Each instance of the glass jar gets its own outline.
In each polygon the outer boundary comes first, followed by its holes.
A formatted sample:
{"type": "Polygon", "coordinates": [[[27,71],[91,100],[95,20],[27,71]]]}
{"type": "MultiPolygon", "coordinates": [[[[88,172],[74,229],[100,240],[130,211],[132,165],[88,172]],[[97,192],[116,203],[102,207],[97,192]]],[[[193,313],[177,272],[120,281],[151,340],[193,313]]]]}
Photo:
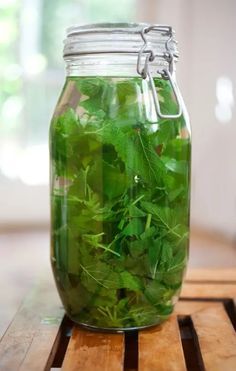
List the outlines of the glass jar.
{"type": "Polygon", "coordinates": [[[175,79],[175,63],[178,57],[172,27],[141,24],[96,24],[87,26],[70,28],[65,41],[64,56],[67,67],[67,77],[51,123],[50,136],[51,170],[51,262],[58,291],[68,316],[77,323],[90,328],[115,331],[137,329],[159,324],[170,315],[179,295],[188,257],[190,185],[190,132],[188,116],[175,79]]]}

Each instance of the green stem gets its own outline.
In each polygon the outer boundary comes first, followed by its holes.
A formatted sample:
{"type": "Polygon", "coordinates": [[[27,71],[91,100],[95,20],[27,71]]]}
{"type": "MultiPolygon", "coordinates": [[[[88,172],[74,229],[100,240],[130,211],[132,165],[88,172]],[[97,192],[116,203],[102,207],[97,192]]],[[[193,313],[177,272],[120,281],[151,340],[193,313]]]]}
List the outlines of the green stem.
{"type": "Polygon", "coordinates": [[[114,320],[112,315],[108,306],[105,307],[109,317],[110,317],[111,321],[113,321],[114,320]]]}
{"type": "Polygon", "coordinates": [[[102,310],[102,309],[98,307],[97,310],[99,312],[104,316],[107,317],[107,313],[102,310]]]}
{"type": "Polygon", "coordinates": [[[101,286],[107,289],[109,288],[107,287],[98,280],[91,274],[89,272],[81,263],[80,266],[84,272],[94,280],[101,286]]]}
{"type": "Polygon", "coordinates": [[[152,214],[147,214],[147,218],[145,228],[145,232],[149,227],[150,229],[151,220],[152,218],[152,214]]]}
{"type": "Polygon", "coordinates": [[[111,253],[119,257],[122,256],[120,254],[113,250],[108,247],[107,247],[104,245],[99,243],[98,242],[97,247],[99,247],[105,250],[106,251],[111,253]]]}
{"type": "Polygon", "coordinates": [[[144,194],[140,196],[139,196],[136,200],[131,203],[131,205],[134,205],[142,199],[145,195],[144,194]]]}
{"type": "Polygon", "coordinates": [[[88,189],[87,184],[87,177],[89,169],[89,167],[90,169],[89,164],[84,171],[85,176],[84,178],[85,184],[84,185],[84,189],[85,199],[87,196],[87,187],[88,189]]]}

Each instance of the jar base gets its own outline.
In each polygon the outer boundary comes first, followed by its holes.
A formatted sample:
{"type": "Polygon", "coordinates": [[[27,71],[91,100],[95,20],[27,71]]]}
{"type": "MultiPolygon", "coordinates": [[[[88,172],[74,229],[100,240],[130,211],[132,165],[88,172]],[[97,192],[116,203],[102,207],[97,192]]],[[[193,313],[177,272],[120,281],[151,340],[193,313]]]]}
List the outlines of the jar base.
{"type": "Polygon", "coordinates": [[[94,325],[90,325],[85,323],[79,322],[75,320],[67,314],[68,317],[77,325],[83,329],[84,329],[95,332],[115,333],[135,332],[136,331],[142,330],[154,327],[160,325],[166,320],[170,317],[168,316],[167,318],[160,320],[157,322],[153,324],[143,326],[131,327],[113,327],[115,328],[109,327],[111,328],[105,327],[99,327],[94,325]]]}

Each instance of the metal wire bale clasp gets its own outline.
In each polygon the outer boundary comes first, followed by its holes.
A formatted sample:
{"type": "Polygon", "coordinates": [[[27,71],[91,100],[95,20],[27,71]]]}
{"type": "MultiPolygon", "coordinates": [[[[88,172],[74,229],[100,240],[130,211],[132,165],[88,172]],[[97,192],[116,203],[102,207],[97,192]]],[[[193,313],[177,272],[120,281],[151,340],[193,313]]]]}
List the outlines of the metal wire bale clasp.
{"type": "Polygon", "coordinates": [[[150,85],[152,93],[156,111],[158,117],[162,119],[172,119],[179,118],[182,114],[183,111],[181,101],[181,97],[177,86],[172,76],[174,68],[174,57],[178,55],[173,54],[171,50],[169,45],[173,38],[173,32],[171,27],[168,26],[152,25],[151,26],[143,27],[140,33],[144,43],[140,50],[138,54],[137,65],[137,73],[144,79],[148,78],[150,85]],[[154,61],[156,57],[164,58],[169,64],[169,69],[164,69],[161,71],[157,71],[164,79],[169,80],[172,89],[178,106],[178,112],[175,114],[163,114],[161,111],[158,95],[157,89],[154,82],[153,78],[149,69],[149,63],[154,61]],[[157,31],[169,37],[165,44],[166,51],[163,53],[154,53],[152,49],[147,49],[148,43],[146,35],[151,31],[157,31]],[[145,61],[142,67],[142,59],[145,55],[145,61]]]}

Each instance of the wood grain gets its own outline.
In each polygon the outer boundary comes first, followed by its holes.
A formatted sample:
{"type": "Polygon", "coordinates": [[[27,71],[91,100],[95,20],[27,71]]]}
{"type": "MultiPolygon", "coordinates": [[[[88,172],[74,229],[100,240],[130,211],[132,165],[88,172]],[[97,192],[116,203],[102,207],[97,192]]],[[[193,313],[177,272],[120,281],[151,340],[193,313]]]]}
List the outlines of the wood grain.
{"type": "Polygon", "coordinates": [[[74,327],[71,339],[70,340],[65,357],[62,367],[62,371],[94,371],[92,370],[101,371],[119,371],[123,370],[124,356],[124,334],[113,334],[107,333],[91,332],[74,327]]]}
{"type": "Polygon", "coordinates": [[[181,300],[179,301],[178,301],[175,307],[174,313],[177,315],[184,316],[188,316],[200,310],[207,309],[205,308],[211,307],[218,306],[218,302],[202,301],[195,301],[181,300]]]}
{"type": "Polygon", "coordinates": [[[52,280],[47,279],[41,282],[39,286],[32,291],[18,311],[0,342],[0,370],[9,371],[26,370],[41,371],[49,367],[50,360],[53,352],[54,344],[58,337],[60,324],[64,314],[54,284],[52,280]]]}
{"type": "Polygon", "coordinates": [[[212,282],[210,281],[225,282],[236,281],[236,269],[234,268],[222,269],[213,269],[215,268],[209,269],[203,269],[197,268],[195,269],[188,269],[187,272],[186,277],[186,281],[205,281],[212,282]]]}
{"type": "MultiPolygon", "coordinates": [[[[160,326],[140,331],[138,335],[139,343],[139,371],[186,371],[186,368],[176,315],[191,316],[193,324],[200,346],[202,356],[206,371],[231,371],[236,370],[236,336],[223,304],[208,300],[232,298],[235,302],[236,292],[235,270],[213,270],[197,269],[188,273],[188,278],[183,287],[181,295],[183,299],[177,303],[173,316],[160,326]],[[193,300],[197,298],[203,300],[193,300]]],[[[0,341],[0,371],[49,371],[61,336],[60,326],[64,313],[54,284],[51,278],[46,275],[44,280],[32,291],[18,311],[0,341]]],[[[94,332],[82,330],[75,326],[66,353],[62,367],[62,371],[122,371],[124,367],[124,335],[94,332]]],[[[126,349],[128,358],[131,353],[126,349]]]]}
{"type": "Polygon", "coordinates": [[[175,315],[172,315],[166,322],[159,326],[147,330],[139,331],[139,371],[152,371],[156,370],[161,371],[186,371],[186,367],[183,353],[179,330],[177,319],[175,315]]]}
{"type": "Polygon", "coordinates": [[[196,313],[192,314],[192,320],[198,339],[205,368],[206,371],[231,371],[236,370],[236,334],[222,304],[218,304],[218,306],[210,307],[196,313]]]}
{"type": "Polygon", "coordinates": [[[210,299],[227,298],[235,298],[236,296],[236,284],[230,283],[231,284],[206,283],[208,284],[200,283],[190,283],[186,282],[188,283],[184,283],[181,293],[181,298],[206,298],[210,299]]]}

